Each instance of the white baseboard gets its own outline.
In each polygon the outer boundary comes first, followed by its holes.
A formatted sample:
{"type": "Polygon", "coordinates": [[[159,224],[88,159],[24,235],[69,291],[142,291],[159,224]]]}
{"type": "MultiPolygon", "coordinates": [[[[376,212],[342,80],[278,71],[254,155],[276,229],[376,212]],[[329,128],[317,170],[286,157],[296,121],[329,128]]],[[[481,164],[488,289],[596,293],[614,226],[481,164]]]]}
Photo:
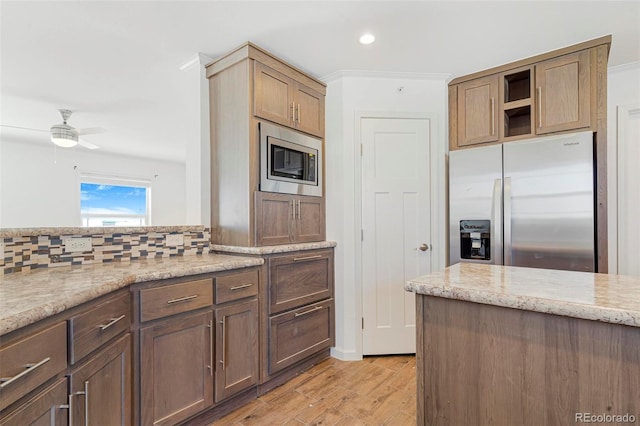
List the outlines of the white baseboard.
{"type": "Polygon", "coordinates": [[[333,347],[331,350],[331,356],[340,360],[345,361],[359,361],[363,359],[361,354],[359,354],[354,351],[346,351],[342,349],[333,347]]]}

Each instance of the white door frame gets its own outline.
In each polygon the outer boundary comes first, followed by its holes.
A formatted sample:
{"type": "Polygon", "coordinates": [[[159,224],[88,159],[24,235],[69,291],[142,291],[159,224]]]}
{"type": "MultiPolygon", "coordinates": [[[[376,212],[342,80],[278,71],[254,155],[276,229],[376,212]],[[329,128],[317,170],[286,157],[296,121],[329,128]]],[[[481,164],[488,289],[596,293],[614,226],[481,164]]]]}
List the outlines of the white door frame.
{"type": "MultiPolygon", "coordinates": [[[[446,188],[444,135],[440,134],[441,117],[436,113],[419,113],[413,112],[355,111],[355,138],[357,151],[361,150],[362,140],[361,123],[363,119],[371,118],[378,119],[427,119],[430,123],[430,198],[431,202],[430,211],[430,229],[432,241],[428,242],[432,247],[431,260],[431,271],[438,271],[445,267],[446,242],[445,244],[446,228],[445,214],[446,210],[446,188]]],[[[357,153],[354,160],[355,191],[354,195],[355,215],[355,225],[354,229],[355,253],[354,265],[355,269],[355,305],[357,312],[356,319],[363,318],[363,285],[362,274],[363,254],[361,237],[362,227],[362,156],[357,153]]],[[[356,333],[356,350],[360,360],[363,354],[362,328],[357,326],[356,333]]]]}

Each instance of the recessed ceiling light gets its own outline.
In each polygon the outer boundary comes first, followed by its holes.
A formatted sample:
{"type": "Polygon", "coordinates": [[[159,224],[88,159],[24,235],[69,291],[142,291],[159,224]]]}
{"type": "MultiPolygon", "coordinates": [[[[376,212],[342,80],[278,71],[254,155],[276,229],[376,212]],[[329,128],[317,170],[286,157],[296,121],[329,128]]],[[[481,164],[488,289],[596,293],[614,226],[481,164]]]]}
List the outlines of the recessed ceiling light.
{"type": "Polygon", "coordinates": [[[369,33],[366,33],[362,35],[359,40],[360,43],[366,45],[373,43],[375,41],[375,37],[373,34],[369,33]]]}

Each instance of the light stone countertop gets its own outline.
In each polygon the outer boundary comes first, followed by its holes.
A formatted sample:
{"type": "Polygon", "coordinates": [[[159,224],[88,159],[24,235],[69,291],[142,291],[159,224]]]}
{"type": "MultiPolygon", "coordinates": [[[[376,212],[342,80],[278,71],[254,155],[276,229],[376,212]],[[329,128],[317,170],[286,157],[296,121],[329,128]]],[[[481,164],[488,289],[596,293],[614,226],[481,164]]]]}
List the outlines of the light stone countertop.
{"type": "Polygon", "coordinates": [[[627,276],[505,266],[459,263],[441,271],[409,280],[405,285],[405,290],[419,294],[538,312],[640,327],[640,278],[627,276]]]}
{"type": "Polygon", "coordinates": [[[215,252],[222,252],[253,255],[262,255],[300,251],[336,247],[337,243],[334,241],[321,241],[323,242],[301,243],[284,245],[280,245],[256,247],[245,247],[210,244],[210,251],[215,252]]]}
{"type": "Polygon", "coordinates": [[[107,233],[111,234],[118,233],[126,234],[141,233],[149,233],[194,232],[203,232],[206,228],[202,225],[178,225],[176,226],[151,226],[129,227],[46,227],[24,228],[0,228],[0,238],[8,238],[24,236],[59,235],[98,235],[107,233]]]}
{"type": "Polygon", "coordinates": [[[235,269],[264,264],[263,258],[213,254],[205,254],[153,259],[130,262],[118,262],[103,264],[40,269],[26,274],[17,273],[0,276],[0,336],[116,290],[135,283],[235,269]]]}

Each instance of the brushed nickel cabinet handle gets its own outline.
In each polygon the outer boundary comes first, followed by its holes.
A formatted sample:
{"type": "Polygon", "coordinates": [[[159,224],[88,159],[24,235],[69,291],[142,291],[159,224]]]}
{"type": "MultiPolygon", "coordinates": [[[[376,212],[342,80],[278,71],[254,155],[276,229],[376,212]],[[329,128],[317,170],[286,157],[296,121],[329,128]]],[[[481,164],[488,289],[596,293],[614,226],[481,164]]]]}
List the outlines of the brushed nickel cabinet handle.
{"type": "Polygon", "coordinates": [[[120,317],[116,318],[112,318],[109,323],[105,324],[102,324],[97,327],[99,327],[101,331],[105,330],[112,326],[124,318],[125,318],[126,315],[121,315],[120,317]]]}
{"type": "Polygon", "coordinates": [[[254,285],[254,283],[247,283],[249,284],[245,284],[236,286],[230,288],[231,291],[233,291],[245,288],[250,287],[254,285]]]}
{"type": "Polygon", "coordinates": [[[296,200],[297,208],[297,219],[299,220],[301,219],[301,215],[300,200],[296,200]]]}
{"type": "MultiPolygon", "coordinates": [[[[63,404],[58,406],[59,409],[65,409],[69,410],[68,417],[68,423],[67,421],[68,426],[70,426],[72,425],[71,420],[71,404],[70,402],[67,404],[63,404]]],[[[56,421],[56,415],[54,412],[53,416],[54,416],[52,423],[53,424],[57,424],[56,421]]],[[[71,395],[68,396],[71,397],[71,395]]]]}
{"type": "Polygon", "coordinates": [[[197,293],[196,295],[192,295],[184,297],[174,299],[167,301],[167,304],[170,304],[177,303],[194,299],[198,297],[197,293]]]}
{"type": "Polygon", "coordinates": [[[323,309],[323,306],[317,306],[307,311],[296,313],[295,312],[294,317],[298,317],[310,314],[316,311],[323,309]]]}
{"type": "Polygon", "coordinates": [[[295,125],[295,102],[292,102],[291,107],[291,120],[295,125]]]}
{"type": "Polygon", "coordinates": [[[85,409],[85,426],[89,426],[89,390],[88,385],[89,387],[89,381],[85,381],[84,384],[84,397],[85,403],[84,401],[85,409]]]}
{"type": "Polygon", "coordinates": [[[298,258],[294,258],[293,261],[295,262],[309,260],[318,259],[324,257],[321,255],[316,255],[312,256],[298,258]]]}
{"type": "Polygon", "coordinates": [[[75,395],[80,395],[84,396],[84,418],[85,422],[84,426],[89,426],[89,393],[88,389],[89,381],[85,381],[84,384],[84,389],[85,390],[76,392],[75,395]]]}
{"type": "Polygon", "coordinates": [[[495,135],[495,100],[492,96],[490,100],[491,106],[491,134],[492,136],[495,135]]]}
{"type": "Polygon", "coordinates": [[[538,128],[542,128],[542,89],[541,87],[537,87],[538,101],[538,128]]]}
{"type": "Polygon", "coordinates": [[[73,394],[69,394],[68,397],[68,407],[69,411],[68,420],[68,425],[71,426],[73,425],[73,399],[74,395],[73,394]]]}
{"type": "Polygon", "coordinates": [[[210,345],[209,343],[210,357],[210,362],[208,367],[210,371],[210,376],[213,376],[213,346],[214,342],[213,333],[213,320],[210,320],[208,325],[207,326],[209,329],[210,345]]]}
{"type": "Polygon", "coordinates": [[[223,358],[219,361],[222,366],[222,370],[224,371],[225,367],[225,351],[226,347],[225,324],[225,318],[224,315],[220,323],[222,326],[222,338],[221,336],[222,342],[222,351],[221,358],[223,358]]]}
{"type": "Polygon", "coordinates": [[[34,371],[43,365],[50,361],[50,357],[47,357],[39,362],[34,364],[30,363],[24,365],[25,370],[16,375],[12,377],[4,378],[0,378],[0,389],[2,389],[14,382],[34,371]]]}
{"type": "Polygon", "coordinates": [[[297,104],[296,110],[297,122],[299,125],[300,121],[300,104],[297,104]]]}
{"type": "Polygon", "coordinates": [[[290,200],[290,206],[291,216],[291,220],[295,220],[295,215],[294,200],[290,200]]]}

